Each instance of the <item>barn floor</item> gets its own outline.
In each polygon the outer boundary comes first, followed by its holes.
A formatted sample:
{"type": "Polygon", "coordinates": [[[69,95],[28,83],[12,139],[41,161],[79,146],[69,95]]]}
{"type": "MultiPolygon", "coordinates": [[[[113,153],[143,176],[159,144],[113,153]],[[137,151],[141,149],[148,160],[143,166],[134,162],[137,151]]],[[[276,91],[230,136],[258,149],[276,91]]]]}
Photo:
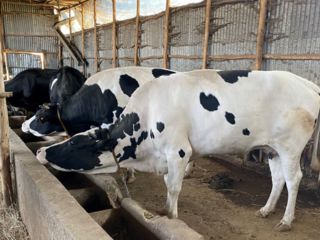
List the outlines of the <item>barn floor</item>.
{"type": "MultiPolygon", "coordinates": [[[[267,200],[271,187],[271,179],[266,177],[207,158],[197,160],[195,169],[190,178],[184,180],[183,188],[179,200],[179,217],[194,229],[205,236],[205,239],[246,240],[314,240],[319,239],[320,233],[320,197],[311,192],[300,191],[298,197],[296,213],[296,218],[291,232],[279,233],[272,229],[280,220],[284,211],[287,195],[284,189],[277,208],[277,212],[266,219],[257,218],[254,214],[267,200]],[[208,187],[208,182],[213,175],[226,171],[235,181],[234,189],[229,190],[214,190],[208,187]]],[[[148,210],[154,213],[162,207],[165,203],[166,191],[162,177],[151,174],[142,173],[138,173],[136,181],[129,186],[132,197],[139,202],[148,210]]]]}

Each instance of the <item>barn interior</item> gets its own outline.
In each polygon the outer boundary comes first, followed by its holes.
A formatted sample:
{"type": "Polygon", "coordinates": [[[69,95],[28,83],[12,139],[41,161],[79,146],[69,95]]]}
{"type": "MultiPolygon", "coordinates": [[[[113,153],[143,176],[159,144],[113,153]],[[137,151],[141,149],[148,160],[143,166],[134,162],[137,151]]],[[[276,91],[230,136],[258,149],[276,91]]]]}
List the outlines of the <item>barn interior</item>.
{"type": "MultiPolygon", "coordinates": [[[[56,69],[63,66],[70,66],[79,70],[87,78],[106,69],[130,66],[161,67],[179,71],[189,71],[197,69],[248,70],[282,70],[294,73],[320,85],[320,1],[314,0],[119,0],[0,0],[0,31],[1,53],[0,83],[13,78],[21,71],[32,68],[49,68],[56,69]]],[[[190,228],[203,235],[204,239],[275,239],[279,240],[294,239],[319,239],[320,203],[319,188],[316,183],[317,175],[310,170],[307,160],[302,159],[304,178],[298,198],[297,216],[293,232],[283,234],[271,230],[281,216],[286,202],[286,194],[281,195],[277,212],[266,220],[254,217],[254,211],[265,203],[271,188],[269,169],[261,151],[255,158],[256,162],[246,162],[244,167],[242,159],[232,157],[217,159],[206,158],[200,159],[191,177],[185,180],[180,203],[181,213],[180,217],[190,228]],[[214,181],[215,176],[226,178],[233,183],[231,188],[220,188],[214,181]]],[[[137,180],[128,186],[133,199],[137,200],[142,206],[153,214],[165,202],[166,190],[161,177],[139,172],[137,180]]],[[[2,163],[2,184],[8,180],[8,173],[4,173],[6,167],[14,172],[10,158],[8,119],[5,119],[6,107],[3,94],[0,101],[1,119],[1,144],[2,160],[8,163],[2,163]]],[[[119,222],[112,222],[111,239],[138,239],[136,235],[120,233],[114,230],[119,222]]],[[[21,213],[30,234],[36,239],[41,239],[41,234],[29,226],[30,222],[25,213],[21,213]]],[[[59,180],[66,186],[72,182],[68,176],[54,172],[59,180]]],[[[93,208],[97,195],[87,194],[90,198],[87,208],[93,208]]],[[[75,175],[81,184],[85,181],[81,176],[75,175]]],[[[34,148],[40,145],[32,143],[28,147],[34,148]]],[[[99,210],[104,206],[99,199],[99,210]]],[[[140,234],[147,234],[143,231],[136,230],[140,234]]],[[[0,93],[4,92],[2,85],[0,93]]]]}

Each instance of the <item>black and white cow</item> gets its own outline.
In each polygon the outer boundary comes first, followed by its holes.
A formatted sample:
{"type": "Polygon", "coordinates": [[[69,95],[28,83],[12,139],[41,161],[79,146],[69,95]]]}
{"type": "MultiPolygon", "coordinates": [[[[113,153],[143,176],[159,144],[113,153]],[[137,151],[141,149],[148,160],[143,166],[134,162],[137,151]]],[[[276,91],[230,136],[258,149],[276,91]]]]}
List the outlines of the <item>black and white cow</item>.
{"type": "Polygon", "coordinates": [[[13,92],[13,96],[7,99],[7,103],[15,107],[20,107],[33,112],[37,110],[39,106],[44,103],[48,103],[50,99],[49,94],[49,86],[52,79],[56,77],[58,70],[56,69],[42,69],[34,68],[32,69],[28,69],[19,73],[11,80],[5,82],[5,91],[9,92],[13,92]]]}
{"type": "Polygon", "coordinates": [[[50,99],[50,104],[62,104],[73,95],[82,87],[86,80],[86,79],[82,73],[76,69],[71,67],[66,66],[61,68],[60,68],[56,76],[56,77],[51,80],[49,85],[50,87],[49,91],[50,99]]]}
{"type": "Polygon", "coordinates": [[[56,103],[60,104],[76,92],[83,84],[85,80],[84,76],[76,69],[69,67],[63,67],[59,69],[28,69],[21,72],[11,80],[5,82],[5,90],[9,92],[13,92],[13,96],[7,99],[9,104],[15,107],[25,108],[27,110],[33,112],[39,109],[39,105],[50,102],[56,104],[56,103]]]}
{"type": "Polygon", "coordinates": [[[87,80],[82,88],[74,95],[62,104],[51,106],[47,109],[41,109],[31,118],[23,123],[22,128],[23,132],[29,132],[37,136],[43,136],[55,133],[59,133],[64,131],[61,122],[58,118],[58,110],[62,121],[68,131],[68,134],[71,135],[88,130],[92,126],[99,126],[102,124],[110,124],[114,122],[123,110],[131,95],[138,87],[151,80],[159,77],[163,75],[169,75],[175,72],[164,69],[141,67],[126,67],[104,70],[94,75],[87,80]]]}
{"type": "Polygon", "coordinates": [[[300,167],[300,156],[315,128],[315,122],[318,117],[320,104],[319,88],[312,83],[289,72],[277,71],[226,71],[218,72],[206,70],[187,73],[177,73],[145,84],[134,93],[118,121],[107,129],[96,128],[76,135],[66,141],[39,149],[37,153],[38,160],[42,163],[49,163],[54,167],[61,170],[92,173],[105,172],[114,172],[117,168],[110,152],[114,151],[117,159],[122,167],[163,174],[167,189],[167,199],[166,206],[169,217],[178,217],[177,204],[185,170],[190,159],[203,155],[220,154],[244,154],[254,147],[261,146],[270,148],[269,161],[272,178],[272,190],[266,205],[257,212],[258,216],[265,217],[275,210],[276,204],[285,183],[288,190],[288,201],[284,216],[275,229],[282,231],[289,230],[293,221],[297,194],[302,174],[300,167]]]}

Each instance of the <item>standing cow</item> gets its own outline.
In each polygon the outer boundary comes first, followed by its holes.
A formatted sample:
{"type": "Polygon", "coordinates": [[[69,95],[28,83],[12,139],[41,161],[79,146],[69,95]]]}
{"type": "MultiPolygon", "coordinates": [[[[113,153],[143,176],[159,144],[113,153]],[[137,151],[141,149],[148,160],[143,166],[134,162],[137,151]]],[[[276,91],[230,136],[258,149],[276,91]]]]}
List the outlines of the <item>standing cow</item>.
{"type": "Polygon", "coordinates": [[[142,171],[164,174],[164,178],[167,188],[167,197],[166,208],[169,217],[177,217],[178,198],[181,188],[185,169],[190,159],[201,155],[218,154],[243,154],[258,146],[269,147],[274,154],[268,159],[272,177],[272,190],[266,205],[258,211],[258,215],[264,217],[274,211],[285,182],[288,190],[288,200],[284,216],[275,229],[282,231],[290,230],[294,216],[297,193],[302,174],[300,167],[300,156],[315,128],[315,122],[319,114],[320,98],[318,94],[320,90],[317,86],[289,72],[275,71],[223,71],[219,72],[204,70],[187,73],[177,73],[145,84],[134,93],[119,120],[108,129],[92,129],[84,133],[77,134],[67,141],[39,149],[36,155],[40,162],[47,163],[60,170],[92,173],[103,172],[114,172],[117,168],[110,152],[113,151],[121,167],[132,168],[142,171]]]}
{"type": "Polygon", "coordinates": [[[43,136],[55,133],[59,133],[64,131],[63,124],[67,130],[69,135],[71,135],[88,130],[93,126],[100,126],[102,123],[108,125],[114,122],[123,110],[133,92],[140,86],[147,82],[164,75],[169,75],[175,72],[163,69],[140,67],[126,67],[122,68],[110,69],[99,72],[88,79],[80,90],[66,101],[59,105],[52,105],[47,109],[41,109],[31,118],[23,123],[22,128],[23,132],[29,132],[36,136],[43,136]],[[60,113],[60,120],[58,115],[60,113]]]}

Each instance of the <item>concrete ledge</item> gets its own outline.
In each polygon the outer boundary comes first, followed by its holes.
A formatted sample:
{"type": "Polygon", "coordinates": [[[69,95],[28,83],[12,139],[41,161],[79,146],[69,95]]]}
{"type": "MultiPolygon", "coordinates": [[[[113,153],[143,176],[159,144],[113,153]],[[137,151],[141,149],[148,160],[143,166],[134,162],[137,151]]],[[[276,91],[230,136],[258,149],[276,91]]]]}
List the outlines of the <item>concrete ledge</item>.
{"type": "Polygon", "coordinates": [[[31,238],[34,240],[88,240],[105,240],[112,239],[90,216],[77,202],[54,176],[42,165],[35,159],[35,157],[18,136],[10,129],[10,144],[13,155],[16,174],[17,195],[19,207],[23,221],[26,225],[31,238]]]}
{"type": "Polygon", "coordinates": [[[145,228],[151,232],[157,239],[164,240],[204,240],[203,236],[198,233],[189,227],[186,223],[181,220],[177,219],[169,219],[165,216],[154,215],[141,207],[137,202],[129,198],[124,198],[121,202],[121,206],[125,212],[135,219],[135,221],[142,225],[145,228]]]}

